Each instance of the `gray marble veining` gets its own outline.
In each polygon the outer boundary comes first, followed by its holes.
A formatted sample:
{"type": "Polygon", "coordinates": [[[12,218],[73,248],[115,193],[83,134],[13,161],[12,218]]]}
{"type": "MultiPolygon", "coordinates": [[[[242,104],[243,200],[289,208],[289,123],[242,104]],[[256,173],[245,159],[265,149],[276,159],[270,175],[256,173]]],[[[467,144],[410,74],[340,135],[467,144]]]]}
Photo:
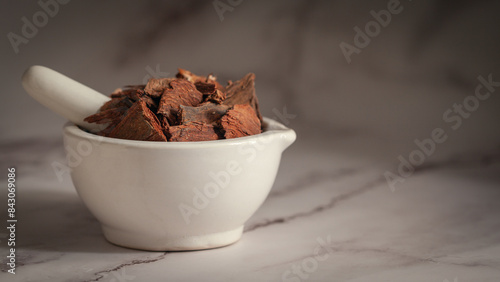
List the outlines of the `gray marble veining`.
{"type": "MultiPolygon", "coordinates": [[[[489,98],[480,101],[477,108],[462,115],[461,125],[456,128],[442,116],[449,110],[464,104],[481,84],[478,76],[500,82],[499,4],[494,1],[398,1],[403,9],[348,62],[339,46],[343,42],[354,44],[355,27],[365,28],[374,15],[395,1],[222,1],[231,7],[221,17],[210,1],[161,2],[157,1],[76,1],[60,6],[57,14],[15,53],[7,40],[0,48],[5,57],[2,66],[3,91],[0,106],[0,163],[3,168],[15,166],[18,173],[18,194],[17,267],[15,275],[7,273],[7,231],[0,231],[0,281],[9,281],[411,281],[461,282],[463,281],[500,281],[500,172],[499,89],[493,89],[489,98]],[[60,130],[64,121],[30,99],[20,86],[20,76],[27,67],[34,64],[48,65],[104,93],[126,84],[140,83],[155,71],[173,75],[179,66],[202,74],[213,72],[223,81],[238,78],[251,71],[257,74],[256,86],[263,115],[279,120],[298,132],[297,142],[286,151],[273,189],[263,205],[247,223],[242,240],[228,247],[198,252],[146,252],[118,247],[105,241],[97,221],[78,198],[68,174],[57,176],[52,165],[65,162],[60,130]],[[385,172],[397,172],[401,157],[407,160],[419,148],[415,140],[427,140],[438,127],[448,136],[423,162],[393,187],[386,181],[385,172]]],[[[2,34],[22,33],[23,17],[29,18],[42,8],[36,3],[16,2],[3,10],[2,34]]],[[[7,194],[1,192],[0,203],[7,203],[7,194]]],[[[6,213],[0,212],[0,222],[6,222],[6,213]]],[[[4,184],[7,176],[1,173],[0,179],[4,184]]]]}
{"type": "MultiPolygon", "coordinates": [[[[214,250],[195,252],[145,252],[117,247],[105,241],[97,222],[78,199],[68,178],[59,183],[53,171],[46,171],[46,177],[24,175],[20,181],[19,235],[18,267],[16,276],[3,272],[0,275],[9,281],[44,281],[138,281],[156,281],[160,280],[189,281],[202,279],[206,281],[297,281],[295,279],[315,281],[439,281],[468,280],[496,281],[500,275],[498,268],[500,264],[500,210],[496,202],[500,195],[499,184],[500,159],[498,151],[470,153],[426,164],[421,167],[392,193],[383,175],[384,169],[393,167],[397,163],[389,158],[378,160],[379,166],[368,165],[370,161],[359,161],[349,169],[334,163],[333,159],[342,159],[335,152],[323,157],[333,163],[326,169],[321,161],[308,163],[307,167],[293,166],[296,161],[308,162],[304,155],[329,151],[321,147],[312,147],[306,151],[292,150],[285,152],[283,165],[272,193],[258,212],[248,222],[242,240],[231,246],[214,250]],[[326,251],[321,253],[325,260],[312,263],[318,242],[323,242],[326,251]],[[297,176],[285,179],[288,174],[297,176]]],[[[59,150],[45,150],[53,147],[52,143],[47,142],[31,153],[49,151],[51,155],[47,160],[62,160],[59,150]]],[[[34,171],[45,163],[23,162],[18,167],[19,175],[23,175],[23,171],[34,171]]],[[[315,140],[307,137],[302,141],[307,144],[315,140]]]]}

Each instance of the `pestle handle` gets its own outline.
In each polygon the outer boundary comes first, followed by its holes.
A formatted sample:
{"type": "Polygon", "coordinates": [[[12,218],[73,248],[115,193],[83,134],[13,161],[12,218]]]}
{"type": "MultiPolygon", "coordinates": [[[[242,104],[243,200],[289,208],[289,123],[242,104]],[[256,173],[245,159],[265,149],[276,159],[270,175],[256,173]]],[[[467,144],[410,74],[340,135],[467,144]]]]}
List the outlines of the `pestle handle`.
{"type": "Polygon", "coordinates": [[[97,112],[102,105],[110,99],[110,98],[70,78],[64,75],[46,67],[35,65],[27,69],[22,77],[22,83],[24,88],[34,99],[54,112],[68,119],[72,122],[92,132],[96,132],[102,129],[102,125],[84,122],[84,118],[97,112]]]}

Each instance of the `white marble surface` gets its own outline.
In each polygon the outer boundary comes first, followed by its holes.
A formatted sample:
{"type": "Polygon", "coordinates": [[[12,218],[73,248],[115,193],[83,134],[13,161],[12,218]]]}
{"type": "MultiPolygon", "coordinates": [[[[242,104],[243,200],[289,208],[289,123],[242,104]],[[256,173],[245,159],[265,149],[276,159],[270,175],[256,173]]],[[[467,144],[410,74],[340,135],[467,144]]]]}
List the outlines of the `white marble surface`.
{"type": "MultiPolygon", "coordinates": [[[[480,75],[500,80],[498,3],[494,1],[401,1],[405,8],[349,65],[338,47],[341,42],[353,40],[354,28],[371,20],[370,11],[385,8],[387,0],[365,2],[337,1],[244,1],[220,21],[210,1],[122,1],[70,1],[16,54],[6,39],[0,49],[4,55],[0,78],[3,85],[0,126],[1,169],[16,166],[18,185],[17,267],[15,276],[6,272],[7,245],[5,225],[7,193],[0,191],[0,281],[411,281],[500,281],[500,130],[500,101],[498,88],[454,130],[442,117],[445,112],[474,93],[480,75]],[[20,78],[23,71],[32,64],[46,65],[79,80],[104,93],[109,93],[123,84],[138,83],[158,66],[161,72],[173,74],[178,66],[202,73],[214,72],[223,80],[236,78],[251,70],[257,74],[257,89],[264,116],[274,117],[285,108],[296,117],[285,122],[298,133],[298,141],[285,152],[276,182],[266,202],[248,222],[242,239],[234,245],[218,249],[193,252],[145,252],[118,247],[106,242],[96,220],[79,199],[67,174],[59,181],[51,165],[64,160],[60,130],[65,121],[36,103],[21,89],[20,78]],[[412,175],[391,189],[384,177],[384,172],[397,170],[400,155],[406,158],[417,148],[413,140],[429,138],[435,128],[442,128],[447,137],[412,175]],[[324,245],[319,257],[315,255],[320,245],[324,245]]],[[[21,31],[23,15],[29,17],[41,9],[35,2],[15,1],[2,10],[1,34],[21,31]]],[[[0,182],[6,183],[6,173],[1,173],[0,182]]]]}
{"type": "MultiPolygon", "coordinates": [[[[234,245],[218,249],[192,252],[144,252],[117,247],[104,240],[98,223],[79,200],[67,174],[60,183],[50,165],[54,161],[63,161],[62,146],[58,140],[37,141],[14,145],[16,153],[7,153],[6,160],[17,165],[19,190],[18,194],[17,267],[15,276],[5,272],[7,266],[2,262],[1,281],[299,281],[299,275],[285,272],[305,263],[302,281],[444,281],[498,281],[500,277],[500,188],[500,150],[468,152],[421,165],[411,177],[391,191],[383,175],[385,169],[392,169],[397,162],[390,157],[391,147],[382,140],[360,134],[343,134],[339,132],[321,132],[303,128],[301,124],[295,124],[301,134],[297,142],[285,153],[275,186],[266,202],[248,222],[242,239],[234,245]],[[321,240],[328,252],[320,252],[322,261],[313,259],[321,240]],[[371,155],[367,153],[366,146],[370,146],[371,155]]],[[[1,194],[0,202],[6,202],[5,194],[1,194]]],[[[2,253],[6,249],[2,242],[2,253]]]]}

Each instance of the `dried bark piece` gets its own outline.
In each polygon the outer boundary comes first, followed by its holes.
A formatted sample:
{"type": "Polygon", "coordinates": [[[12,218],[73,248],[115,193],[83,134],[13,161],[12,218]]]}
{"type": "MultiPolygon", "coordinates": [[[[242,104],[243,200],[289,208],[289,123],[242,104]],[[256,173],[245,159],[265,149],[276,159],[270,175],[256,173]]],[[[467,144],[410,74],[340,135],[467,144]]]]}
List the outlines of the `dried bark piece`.
{"type": "Polygon", "coordinates": [[[183,142],[196,141],[201,141],[216,140],[220,138],[217,134],[213,125],[197,122],[193,122],[191,123],[169,127],[169,137],[170,135],[169,141],[174,142],[178,142],[185,141],[183,142]]]}
{"type": "Polygon", "coordinates": [[[90,123],[103,124],[103,129],[97,134],[105,136],[111,132],[114,127],[118,124],[125,115],[134,102],[124,95],[123,97],[113,98],[105,103],[96,114],[87,117],[83,120],[90,123]]]}
{"type": "Polygon", "coordinates": [[[165,89],[170,88],[169,84],[175,79],[173,78],[158,78],[160,79],[154,78],[150,78],[152,79],[149,79],[147,84],[144,89],[145,93],[152,97],[157,98],[161,96],[165,89]]]}
{"type": "Polygon", "coordinates": [[[205,99],[205,101],[208,101],[213,102],[218,104],[222,104],[226,97],[226,94],[223,92],[217,89],[214,94],[208,95],[205,99]]]}
{"type": "Polygon", "coordinates": [[[208,77],[200,76],[196,75],[193,73],[189,71],[184,69],[178,68],[178,74],[175,76],[178,78],[186,79],[187,80],[193,83],[193,84],[197,82],[211,82],[215,81],[214,76],[212,76],[210,80],[208,77]],[[212,80],[214,81],[209,81],[212,80]]]}
{"type": "Polygon", "coordinates": [[[159,99],[154,99],[145,94],[143,90],[139,89],[145,85],[133,85],[124,90],[120,89],[115,90],[112,94],[112,99],[108,101],[100,108],[99,112],[86,118],[85,118],[86,122],[107,125],[105,128],[98,133],[99,135],[108,136],[111,132],[121,121],[127,113],[127,111],[136,101],[140,100],[144,101],[150,110],[155,111],[157,110],[159,99]]]}
{"type": "Polygon", "coordinates": [[[127,114],[113,130],[109,133],[108,137],[132,140],[155,141],[167,141],[157,117],[147,106],[145,101],[139,100],[128,110],[127,114]]]}
{"type": "Polygon", "coordinates": [[[183,79],[174,79],[170,84],[171,88],[166,89],[162,94],[157,113],[162,115],[166,117],[170,125],[177,124],[177,117],[179,113],[181,105],[186,106],[196,106],[202,102],[203,98],[203,94],[197,90],[193,83],[183,79]]]}
{"type": "MultiPolygon", "coordinates": [[[[108,103],[110,102],[114,99],[127,98],[129,99],[130,105],[135,102],[142,99],[143,100],[147,103],[148,107],[154,112],[156,112],[158,107],[159,102],[159,98],[153,98],[148,95],[147,96],[143,89],[125,89],[127,90],[123,90],[115,91],[112,95],[111,93],[112,100],[107,102],[108,103]]],[[[107,107],[106,104],[102,107],[108,108],[112,106],[113,105],[107,105],[107,107]]]]}
{"type": "Polygon", "coordinates": [[[86,118],[85,121],[108,126],[98,134],[111,137],[134,140],[175,141],[199,141],[241,137],[260,133],[262,124],[254,85],[255,75],[250,73],[238,81],[228,83],[227,91],[216,81],[216,77],[210,74],[206,77],[196,75],[186,70],[179,69],[177,78],[150,79],[146,85],[130,85],[122,89],[115,90],[111,95],[111,100],[107,102],[101,107],[99,112],[86,118]]]}
{"type": "Polygon", "coordinates": [[[224,87],[218,82],[216,76],[209,74],[207,77],[203,76],[199,76],[194,74],[189,71],[182,69],[178,68],[178,74],[175,76],[178,78],[185,79],[189,81],[194,84],[197,82],[211,83],[215,85],[215,88],[224,91],[224,87]]]}
{"type": "Polygon", "coordinates": [[[158,118],[164,134],[167,138],[168,140],[169,134],[169,129],[170,125],[167,118],[163,115],[159,114],[157,114],[157,118],[158,118]]]}
{"type": "Polygon", "coordinates": [[[201,92],[204,95],[209,95],[215,93],[216,89],[216,87],[214,83],[202,82],[203,81],[198,81],[193,84],[196,86],[197,90],[201,92]]]}
{"type": "Polygon", "coordinates": [[[137,98],[135,95],[138,90],[144,90],[145,85],[129,85],[125,86],[125,89],[118,88],[114,90],[112,94],[111,92],[111,98],[116,98],[126,96],[134,100],[134,101],[138,99],[137,98]]]}
{"type": "Polygon", "coordinates": [[[105,103],[99,110],[100,112],[111,109],[118,108],[130,108],[134,102],[130,98],[123,96],[121,97],[117,97],[113,98],[105,103]]]}
{"type": "Polygon", "coordinates": [[[224,135],[226,139],[248,136],[257,134],[261,133],[261,123],[254,110],[249,104],[236,104],[233,109],[229,110],[225,116],[221,120],[221,125],[224,131],[225,131],[224,135]]]}
{"type": "Polygon", "coordinates": [[[199,82],[199,81],[194,83],[198,91],[199,91],[203,94],[205,98],[204,101],[210,101],[219,104],[221,104],[223,100],[224,100],[226,96],[225,93],[218,89],[217,89],[215,83],[199,82]]]}
{"type": "Polygon", "coordinates": [[[255,113],[260,121],[262,123],[262,117],[260,113],[257,97],[255,93],[255,85],[254,87],[255,76],[253,73],[249,73],[239,80],[233,83],[229,84],[226,90],[226,97],[222,104],[226,105],[233,106],[241,104],[248,104],[254,109],[255,113]]]}
{"type": "Polygon", "coordinates": [[[219,105],[209,102],[207,102],[202,104],[197,107],[184,106],[180,106],[181,110],[179,115],[181,124],[185,124],[195,122],[200,122],[208,124],[213,124],[218,123],[221,117],[225,115],[230,107],[226,105],[219,105]]]}
{"type": "Polygon", "coordinates": [[[116,92],[115,92],[111,94],[111,98],[122,98],[126,97],[133,101],[133,102],[137,101],[140,97],[140,93],[137,92],[140,90],[134,89],[127,89],[116,92]]]}
{"type": "Polygon", "coordinates": [[[139,100],[143,100],[151,111],[154,113],[157,112],[159,105],[159,98],[153,98],[148,95],[147,95],[141,90],[140,89],[137,93],[139,94],[139,100]]]}
{"type": "Polygon", "coordinates": [[[112,108],[101,111],[93,115],[87,117],[83,120],[89,123],[104,124],[116,122],[119,122],[129,108],[127,107],[119,107],[117,108],[112,108]]]}

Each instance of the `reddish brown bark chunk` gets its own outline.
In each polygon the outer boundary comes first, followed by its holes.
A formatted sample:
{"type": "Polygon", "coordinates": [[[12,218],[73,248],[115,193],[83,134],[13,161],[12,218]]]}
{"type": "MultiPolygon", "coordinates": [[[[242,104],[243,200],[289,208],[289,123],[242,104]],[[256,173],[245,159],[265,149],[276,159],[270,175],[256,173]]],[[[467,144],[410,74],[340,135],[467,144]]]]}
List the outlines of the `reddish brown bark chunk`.
{"type": "Polygon", "coordinates": [[[169,127],[170,141],[202,141],[215,140],[220,139],[216,132],[213,126],[208,124],[192,122],[187,124],[169,127]]]}
{"type": "Polygon", "coordinates": [[[194,83],[198,91],[200,91],[203,95],[207,95],[214,94],[216,90],[215,84],[214,83],[210,83],[202,82],[199,81],[194,83]]]}
{"type": "Polygon", "coordinates": [[[182,69],[178,68],[178,74],[175,76],[178,78],[185,79],[194,84],[198,82],[210,83],[214,84],[216,89],[222,90],[223,92],[224,88],[218,81],[217,83],[217,78],[213,75],[208,75],[207,77],[203,76],[199,76],[194,74],[189,71],[182,69]]]}
{"type": "Polygon", "coordinates": [[[134,101],[138,100],[142,95],[140,94],[144,94],[143,90],[145,85],[129,85],[124,87],[126,88],[124,89],[117,88],[111,95],[111,98],[116,98],[127,97],[134,101]],[[143,93],[138,93],[139,91],[143,93]]]}
{"type": "Polygon", "coordinates": [[[129,108],[133,105],[133,101],[126,96],[122,96],[117,98],[113,98],[107,102],[101,107],[99,112],[93,115],[86,117],[84,121],[91,123],[101,124],[103,128],[99,134],[105,136],[111,132],[114,127],[121,121],[127,112],[129,108]]]}
{"type": "Polygon", "coordinates": [[[116,138],[133,140],[154,141],[167,141],[167,139],[163,133],[162,128],[156,116],[147,106],[143,100],[139,100],[128,110],[127,114],[115,128],[107,136],[116,138]]]}
{"type": "Polygon", "coordinates": [[[221,118],[221,123],[222,127],[225,132],[224,135],[226,139],[241,137],[258,134],[261,133],[261,123],[254,110],[249,104],[245,104],[243,105],[235,105],[233,109],[229,110],[225,116],[221,118]]]}
{"type": "Polygon", "coordinates": [[[85,121],[102,125],[104,129],[96,134],[110,137],[135,140],[161,141],[202,141],[241,137],[260,133],[262,122],[254,86],[255,75],[250,73],[236,82],[229,82],[227,89],[220,85],[214,75],[202,76],[196,75],[186,70],[180,69],[177,78],[151,78],[146,85],[130,85],[122,89],[115,90],[111,95],[111,100],[105,103],[96,114],[86,117],[85,121]]]}
{"type": "Polygon", "coordinates": [[[225,115],[229,108],[229,106],[223,105],[219,105],[209,102],[207,102],[202,104],[197,107],[181,106],[180,116],[180,120],[181,124],[185,124],[195,122],[200,122],[210,124],[218,122],[221,118],[221,117],[225,115]]]}
{"type": "Polygon", "coordinates": [[[203,98],[203,94],[197,90],[195,86],[188,81],[181,79],[174,79],[170,84],[171,88],[166,89],[162,94],[157,113],[162,115],[166,117],[170,125],[176,124],[178,114],[180,110],[180,105],[187,106],[196,106],[202,102],[203,98]]]}
{"type": "Polygon", "coordinates": [[[117,98],[113,98],[102,105],[99,111],[103,111],[116,108],[120,108],[124,107],[129,108],[133,103],[134,102],[127,97],[119,97],[117,98]]]}
{"type": "Polygon", "coordinates": [[[83,120],[89,123],[104,124],[113,123],[116,122],[117,124],[126,113],[128,109],[127,107],[123,107],[119,108],[115,108],[107,109],[91,116],[87,117],[83,120]]]}
{"type": "Polygon", "coordinates": [[[226,92],[226,97],[223,104],[231,106],[242,104],[249,104],[253,108],[255,113],[260,121],[262,122],[262,117],[260,113],[257,96],[256,97],[254,84],[255,76],[252,72],[243,77],[242,79],[228,85],[226,92]]]}
{"type": "Polygon", "coordinates": [[[213,94],[208,95],[205,99],[207,101],[213,102],[218,104],[222,104],[226,97],[225,93],[217,89],[213,94]]]}
{"type": "Polygon", "coordinates": [[[162,94],[165,89],[169,88],[169,85],[172,80],[173,82],[173,78],[159,78],[161,79],[154,78],[150,78],[148,82],[144,89],[144,92],[154,98],[159,98],[162,94]]]}

